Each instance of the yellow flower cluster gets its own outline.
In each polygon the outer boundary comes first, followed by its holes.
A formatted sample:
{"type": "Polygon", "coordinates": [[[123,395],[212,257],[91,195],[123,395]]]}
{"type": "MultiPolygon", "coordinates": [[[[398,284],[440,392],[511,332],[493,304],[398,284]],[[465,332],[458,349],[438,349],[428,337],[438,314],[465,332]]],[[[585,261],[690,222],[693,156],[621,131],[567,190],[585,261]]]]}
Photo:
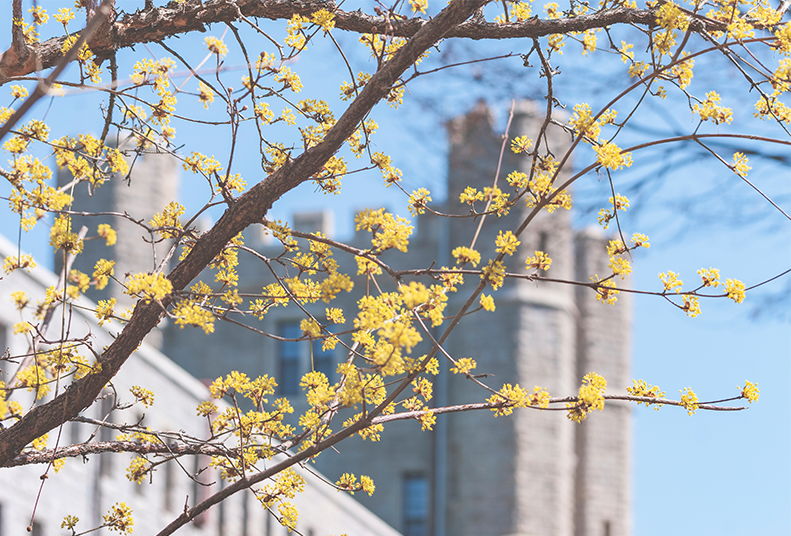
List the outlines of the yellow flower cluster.
{"type": "Polygon", "coordinates": [[[742,303],[745,298],[745,284],[739,280],[733,279],[727,279],[725,284],[727,297],[733,300],[737,303],[742,303]]]}
{"type": "Polygon", "coordinates": [[[117,234],[115,230],[108,224],[99,224],[97,232],[99,236],[105,239],[105,244],[108,246],[112,246],[116,244],[117,240],[117,234]]]}
{"type": "Polygon", "coordinates": [[[432,201],[429,190],[425,188],[420,188],[417,190],[412,192],[408,201],[408,209],[413,216],[417,216],[425,213],[427,204],[428,202],[432,201]]]}
{"type": "Polygon", "coordinates": [[[493,297],[482,293],[479,299],[479,303],[483,309],[489,312],[495,312],[496,306],[493,297]]]}
{"type": "Polygon", "coordinates": [[[372,233],[372,240],[373,254],[378,254],[389,249],[396,249],[406,253],[410,236],[413,230],[413,226],[408,224],[408,220],[388,213],[383,208],[378,210],[366,209],[357,214],[355,218],[356,230],[364,230],[372,233]]]}
{"type": "Polygon", "coordinates": [[[57,250],[62,249],[67,252],[75,255],[81,253],[83,246],[83,242],[76,233],[71,232],[71,217],[62,215],[57,217],[51,228],[49,244],[57,250]]]}
{"type": "Polygon", "coordinates": [[[536,250],[534,256],[527,258],[526,263],[526,268],[531,269],[542,270],[547,271],[550,267],[552,263],[552,260],[545,252],[536,250]]]}
{"type": "Polygon", "coordinates": [[[109,282],[109,278],[113,276],[115,261],[112,260],[100,259],[95,265],[92,277],[98,290],[101,290],[105,288],[109,282]]]}
{"type": "Polygon", "coordinates": [[[593,282],[595,291],[597,292],[596,298],[598,302],[614,305],[617,301],[617,295],[621,292],[616,289],[616,283],[610,279],[603,280],[596,274],[590,278],[593,282]]]}
{"type": "Polygon", "coordinates": [[[3,264],[3,268],[6,274],[9,274],[18,269],[25,269],[29,272],[36,267],[36,263],[31,255],[22,255],[20,256],[12,256],[6,257],[3,264]]]}
{"type": "Polygon", "coordinates": [[[361,475],[359,482],[354,474],[344,473],[336,483],[336,486],[340,489],[348,491],[352,494],[356,491],[364,491],[370,495],[374,494],[375,486],[373,481],[369,476],[361,475]]]}
{"type": "Polygon", "coordinates": [[[162,212],[158,213],[151,219],[149,223],[159,235],[165,238],[175,238],[179,236],[182,226],[180,218],[185,212],[185,208],[180,204],[176,202],[169,202],[162,212]]]}
{"type": "Polygon", "coordinates": [[[462,358],[457,360],[454,366],[450,368],[450,371],[455,374],[468,374],[478,366],[475,360],[471,358],[462,358]]]}
{"type": "Polygon", "coordinates": [[[584,376],[578,395],[578,401],[567,403],[568,412],[566,417],[575,422],[580,423],[587,418],[588,413],[594,410],[603,410],[605,402],[604,395],[607,383],[605,379],[594,372],[590,372],[584,376]]]}
{"type": "Polygon", "coordinates": [[[131,534],[133,531],[134,521],[132,515],[132,510],[124,503],[117,503],[112,506],[108,512],[103,518],[105,527],[112,531],[115,531],[126,534],[131,534]]]}
{"type": "Polygon", "coordinates": [[[693,392],[691,388],[685,388],[680,391],[681,395],[681,403],[684,408],[688,411],[688,415],[693,415],[698,408],[698,399],[697,395],[693,392]]]}
{"type": "Polygon", "coordinates": [[[214,332],[214,315],[209,311],[202,308],[200,304],[191,299],[183,300],[176,304],[171,313],[176,318],[175,323],[183,329],[186,326],[201,327],[206,334],[210,334],[214,332]]]}
{"type": "Polygon", "coordinates": [[[717,125],[724,123],[730,124],[733,118],[731,109],[719,105],[721,98],[716,91],[706,92],[706,99],[700,103],[693,106],[693,111],[699,115],[702,121],[712,120],[717,125]]]}
{"type": "Polygon", "coordinates": [[[132,274],[126,281],[124,293],[135,297],[143,298],[148,303],[151,299],[160,300],[169,295],[172,291],[172,284],[169,279],[161,273],[153,274],[145,273],[132,274]]]}
{"type": "Polygon", "coordinates": [[[151,407],[154,402],[154,393],[147,389],[143,388],[139,386],[133,386],[130,391],[137,401],[141,402],[145,407],[151,407]]]}
{"type": "Polygon", "coordinates": [[[510,256],[514,254],[517,248],[521,243],[511,231],[509,230],[504,233],[500,229],[497,238],[496,236],[495,244],[496,246],[495,251],[499,253],[504,253],[510,256]]]}
{"type": "Polygon", "coordinates": [[[209,36],[204,39],[207,49],[219,57],[224,57],[228,51],[227,47],[222,40],[213,36],[209,36]]]}
{"type": "MultiPolygon", "coordinates": [[[[634,396],[654,398],[664,398],[666,393],[657,386],[653,386],[642,380],[633,380],[633,386],[625,388],[628,393],[634,396]]],[[[654,405],[657,412],[662,405],[663,404],[654,404],[651,402],[637,402],[638,405],[643,404],[650,405],[654,405]]]]}
{"type": "Polygon", "coordinates": [[[602,209],[599,211],[597,221],[604,229],[608,229],[611,220],[615,219],[618,210],[625,211],[630,205],[628,198],[620,194],[616,194],[614,198],[610,196],[609,202],[613,209],[602,209]]]}
{"type": "Polygon", "coordinates": [[[496,290],[503,285],[505,277],[505,265],[500,261],[491,259],[487,265],[482,270],[481,279],[486,281],[492,285],[493,290],[496,290]]]}
{"type": "Polygon", "coordinates": [[[114,314],[114,308],[116,304],[116,298],[112,298],[108,300],[100,300],[97,305],[95,312],[95,316],[99,319],[99,326],[102,326],[105,322],[109,323],[114,314]]]}
{"type": "Polygon", "coordinates": [[[624,152],[615,144],[606,140],[604,143],[598,146],[593,146],[594,150],[597,154],[598,163],[602,166],[614,170],[618,170],[632,165],[631,153],[624,152]]]}
{"type": "Polygon", "coordinates": [[[507,416],[512,414],[514,408],[524,408],[530,406],[544,409],[549,407],[550,397],[546,390],[536,385],[531,393],[517,385],[505,384],[498,392],[487,399],[488,404],[496,405],[492,409],[496,417],[501,416],[507,416]]]}
{"type": "Polygon", "coordinates": [[[747,399],[751,403],[752,403],[758,400],[760,392],[757,387],[757,384],[752,383],[746,380],[744,388],[737,387],[741,392],[741,397],[747,399]]]}
{"type": "Polygon", "coordinates": [[[315,12],[311,16],[311,22],[321,27],[324,32],[327,33],[331,31],[335,26],[334,14],[324,8],[315,12]]]}
{"type": "Polygon", "coordinates": [[[428,0],[408,0],[413,13],[426,13],[428,6],[428,0]]]}
{"type": "Polygon", "coordinates": [[[127,468],[127,472],[126,476],[129,481],[134,482],[138,484],[142,484],[143,480],[150,471],[151,467],[150,463],[145,458],[138,456],[132,460],[127,468]]]}

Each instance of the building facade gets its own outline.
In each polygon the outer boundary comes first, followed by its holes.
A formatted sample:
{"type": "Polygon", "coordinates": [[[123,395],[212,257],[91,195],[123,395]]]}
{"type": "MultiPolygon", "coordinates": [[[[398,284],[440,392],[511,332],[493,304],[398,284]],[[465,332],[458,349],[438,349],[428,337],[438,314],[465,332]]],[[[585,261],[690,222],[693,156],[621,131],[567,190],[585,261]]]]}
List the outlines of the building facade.
{"type": "MultiPolygon", "coordinates": [[[[373,497],[355,495],[360,502],[406,536],[628,536],[630,532],[630,407],[609,401],[604,409],[578,425],[567,419],[563,411],[519,410],[509,417],[495,418],[491,412],[466,412],[439,417],[434,432],[421,432],[417,421],[388,424],[379,442],[373,444],[354,437],[319,456],[314,466],[334,481],[344,472],[371,475],[378,486],[373,497]]],[[[542,385],[553,397],[575,394],[585,373],[595,371],[607,379],[609,392],[623,392],[629,383],[629,348],[630,314],[628,297],[621,294],[615,306],[600,305],[589,288],[509,279],[495,295],[497,314],[482,311],[464,319],[444,348],[455,357],[472,357],[489,385],[497,390],[505,383],[518,383],[526,388],[542,385]]],[[[196,329],[162,328],[162,351],[196,377],[211,380],[234,368],[254,377],[265,373],[277,378],[282,394],[291,397],[297,415],[305,406],[298,379],[312,367],[336,378],[335,367],[347,357],[340,351],[322,352],[320,342],[279,342],[219,321],[211,337],[196,329]]],[[[554,260],[547,275],[555,279],[587,281],[590,276],[607,271],[606,236],[598,230],[574,231],[567,210],[540,214],[523,232],[517,253],[506,262],[509,271],[524,271],[524,259],[540,249],[554,260]]],[[[494,129],[490,111],[481,104],[466,115],[451,122],[447,201],[437,209],[442,213],[467,214],[470,208],[458,201],[465,186],[491,187],[503,139],[494,129]]],[[[420,216],[407,253],[382,257],[396,268],[452,265],[451,251],[458,246],[469,246],[479,221],[420,216]]],[[[450,374],[444,362],[434,384],[436,405],[479,402],[490,395],[465,378],[450,374]]],[[[529,211],[521,201],[506,217],[487,216],[475,244],[484,259],[493,258],[495,237],[500,229],[517,229],[529,211]]],[[[244,318],[257,329],[291,339],[301,337],[299,309],[273,307],[260,322],[244,318]]],[[[260,261],[240,253],[240,293],[256,293],[273,281],[260,261]]],[[[510,135],[535,138],[543,116],[528,102],[517,105],[510,135]]],[[[298,231],[331,233],[332,215],[327,213],[296,214],[290,224],[298,231]]],[[[357,276],[354,292],[340,296],[333,304],[346,310],[348,330],[358,297],[367,289],[364,276],[357,276]]],[[[258,230],[249,230],[244,242],[266,256],[275,257],[281,251],[258,230]]],[[[498,184],[505,190],[504,178],[511,170],[529,171],[531,161],[506,150],[498,184]]],[[[563,154],[570,137],[559,128],[550,125],[547,142],[555,155],[563,154]]],[[[334,255],[345,273],[357,273],[353,257],[339,252],[334,255]]],[[[362,248],[370,247],[370,235],[358,231],[349,244],[362,248]]],[[[467,295],[450,295],[448,313],[460,308],[467,295]]],[[[325,303],[307,307],[318,317],[323,317],[325,303]]],[[[429,350],[424,342],[414,350],[417,356],[429,350]]],[[[173,177],[157,177],[157,183],[177,180],[173,177]]]]}
{"type": "MultiPolygon", "coordinates": [[[[182,512],[220,490],[223,484],[215,469],[199,470],[208,465],[209,457],[185,457],[161,465],[139,485],[126,479],[127,468],[135,454],[104,453],[80,458],[68,458],[63,469],[56,473],[51,469],[42,485],[45,464],[0,469],[0,535],[25,534],[28,526],[33,536],[45,536],[68,533],[60,525],[67,514],[81,519],[75,530],[79,533],[101,525],[104,517],[114,504],[124,502],[132,509],[134,534],[155,535],[182,512]]],[[[211,397],[205,385],[147,343],[143,343],[124,365],[112,384],[93,405],[82,413],[82,417],[119,424],[138,423],[154,430],[175,432],[203,439],[209,435],[206,419],[197,415],[196,406],[211,397]],[[154,403],[149,409],[138,405],[110,412],[115,396],[122,407],[135,400],[128,390],[134,385],[142,386],[155,394],[154,403]]],[[[299,512],[298,529],[302,535],[399,536],[397,532],[345,493],[339,493],[303,468],[297,467],[305,482],[305,490],[292,500],[299,512]]],[[[186,536],[285,536],[291,533],[263,508],[251,492],[237,492],[178,531],[186,536]]],[[[49,270],[39,267],[30,272],[19,270],[4,276],[0,284],[0,346],[11,355],[26,355],[29,343],[23,334],[14,334],[11,327],[22,319],[37,323],[29,307],[21,314],[14,306],[10,293],[23,290],[32,304],[43,301],[46,289],[57,284],[58,278],[49,270]]],[[[76,306],[69,311],[69,337],[92,341],[95,352],[112,343],[115,333],[121,329],[117,320],[100,327],[91,311],[96,305],[81,297],[76,306]]],[[[49,448],[53,447],[59,434],[62,447],[90,441],[111,441],[121,432],[87,423],[70,422],[49,434],[49,448]]],[[[0,264],[7,256],[17,256],[17,248],[0,235],[0,264]]],[[[32,392],[14,392],[13,399],[29,407],[33,400],[32,392]]],[[[14,366],[4,362],[0,364],[0,379],[7,382],[14,366]]],[[[52,325],[48,336],[54,337],[58,328],[52,325]]],[[[107,528],[94,534],[115,534],[107,528]]]]}

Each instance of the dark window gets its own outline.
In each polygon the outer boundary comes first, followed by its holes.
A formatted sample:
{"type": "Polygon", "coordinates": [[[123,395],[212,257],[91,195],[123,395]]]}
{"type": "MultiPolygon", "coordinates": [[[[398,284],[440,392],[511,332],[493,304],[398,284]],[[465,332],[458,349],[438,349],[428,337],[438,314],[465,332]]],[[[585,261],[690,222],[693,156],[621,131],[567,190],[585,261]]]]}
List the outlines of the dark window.
{"type": "MultiPolygon", "coordinates": [[[[114,397],[110,394],[105,394],[100,406],[101,410],[100,418],[109,423],[112,423],[112,413],[114,402],[114,397]]],[[[109,453],[102,453],[99,457],[99,473],[103,476],[107,476],[111,475],[112,471],[113,454],[109,453]]],[[[102,426],[99,433],[100,441],[105,442],[113,441],[115,433],[113,429],[108,427],[102,426]]]]}
{"type": "Polygon", "coordinates": [[[548,254],[549,244],[549,233],[545,231],[541,231],[539,235],[539,244],[538,249],[543,252],[548,254]]]}
{"type": "Polygon", "coordinates": [[[429,489],[428,480],[424,475],[416,474],[411,475],[406,475],[403,480],[403,536],[428,536],[429,532],[429,489]]]}
{"type": "MultiPolygon", "coordinates": [[[[5,355],[7,350],[9,350],[8,346],[7,337],[7,329],[4,324],[0,323],[0,354],[5,355]]],[[[0,362],[0,370],[5,371],[5,362],[0,362]]],[[[4,376],[4,374],[0,374],[0,380],[9,381],[4,376]]]]}
{"type": "MultiPolygon", "coordinates": [[[[279,358],[278,375],[276,379],[280,387],[280,392],[285,395],[294,395],[299,393],[300,353],[300,343],[292,341],[283,341],[279,343],[279,358]]],[[[302,332],[297,321],[291,321],[280,323],[278,331],[278,335],[284,338],[291,339],[302,337],[302,332]]]]}
{"type": "Polygon", "coordinates": [[[166,511],[172,511],[174,508],[174,494],[176,490],[175,487],[175,461],[169,461],[164,464],[164,497],[163,506],[166,511]]]}
{"type": "Polygon", "coordinates": [[[315,371],[322,372],[329,380],[331,384],[333,381],[335,370],[335,359],[333,350],[327,349],[326,351],[322,350],[322,340],[318,339],[313,341],[312,346],[312,350],[313,366],[315,371]]]}

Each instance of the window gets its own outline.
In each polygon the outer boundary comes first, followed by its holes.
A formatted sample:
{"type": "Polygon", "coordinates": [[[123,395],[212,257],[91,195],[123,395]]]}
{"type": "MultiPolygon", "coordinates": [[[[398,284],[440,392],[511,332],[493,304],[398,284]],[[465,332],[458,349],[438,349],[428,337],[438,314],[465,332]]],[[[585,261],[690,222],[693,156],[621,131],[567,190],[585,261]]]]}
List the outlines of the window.
{"type": "MultiPolygon", "coordinates": [[[[303,341],[279,341],[278,346],[278,365],[276,378],[280,389],[280,393],[284,395],[295,395],[301,392],[299,384],[302,375],[313,367],[314,370],[322,372],[332,382],[334,378],[336,366],[334,352],[333,350],[322,350],[322,340],[315,340],[310,347],[303,341]],[[310,353],[312,349],[312,364],[310,353]]],[[[286,339],[296,339],[303,336],[299,321],[294,320],[281,322],[278,326],[277,334],[286,339]]]]}
{"type": "MultiPolygon", "coordinates": [[[[113,395],[106,392],[100,406],[101,409],[100,416],[105,422],[112,423],[112,413],[114,406],[114,399],[113,395]]],[[[113,453],[104,453],[99,455],[99,474],[102,476],[110,476],[112,472],[113,453]]],[[[102,426],[100,430],[99,435],[100,441],[105,442],[114,440],[114,429],[102,426]]]]}
{"type": "Polygon", "coordinates": [[[333,381],[335,370],[335,364],[334,351],[327,349],[325,352],[322,348],[323,340],[314,340],[312,343],[313,366],[315,371],[322,372],[329,380],[331,384],[333,381]]]}
{"type": "Polygon", "coordinates": [[[166,511],[172,511],[174,507],[174,493],[176,492],[175,485],[175,461],[169,461],[164,464],[164,479],[165,483],[163,492],[164,496],[163,506],[166,511]]]}
{"type": "MultiPolygon", "coordinates": [[[[294,395],[299,393],[300,369],[300,343],[292,341],[282,341],[279,343],[277,380],[280,387],[281,394],[288,395],[294,395]]],[[[302,332],[297,321],[289,321],[280,323],[278,330],[278,335],[284,338],[291,339],[295,339],[302,336],[302,332]]]]}
{"type": "Polygon", "coordinates": [[[403,536],[429,536],[429,489],[428,480],[423,474],[409,474],[404,476],[403,481],[403,536]]]}

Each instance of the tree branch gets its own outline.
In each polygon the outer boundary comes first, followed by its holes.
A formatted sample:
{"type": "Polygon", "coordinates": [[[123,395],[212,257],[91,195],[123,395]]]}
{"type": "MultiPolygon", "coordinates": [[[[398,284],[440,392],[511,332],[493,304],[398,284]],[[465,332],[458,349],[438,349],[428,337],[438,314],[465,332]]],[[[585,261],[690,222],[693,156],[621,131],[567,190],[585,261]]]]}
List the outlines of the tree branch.
{"type": "MultiPolygon", "coordinates": [[[[418,18],[399,20],[370,15],[361,11],[347,12],[335,8],[336,3],[319,0],[235,0],[211,0],[204,3],[197,2],[171,3],[160,8],[126,13],[89,41],[89,46],[99,60],[109,58],[115,50],[150,42],[156,42],[184,33],[195,31],[206,32],[206,25],[236,21],[240,16],[271,19],[289,19],[296,14],[308,16],[320,9],[334,11],[336,28],[357,33],[377,33],[409,38],[430,23],[430,19],[418,18]]],[[[450,29],[442,38],[493,39],[536,38],[560,33],[577,32],[619,24],[655,25],[656,9],[643,10],[620,7],[570,18],[550,19],[532,18],[526,21],[501,24],[474,18],[450,29]]],[[[38,44],[28,45],[33,57],[40,58],[42,69],[51,68],[62,56],[60,50],[66,37],[57,37],[38,44]]],[[[6,62],[4,58],[0,63],[0,83],[7,81],[9,77],[21,76],[32,73],[35,67],[30,63],[6,62]]],[[[722,30],[725,25],[709,19],[696,18],[689,27],[696,32],[722,30]]]]}
{"type": "MultiPolygon", "coordinates": [[[[330,157],[337,151],[379,100],[385,97],[401,74],[421,55],[457,25],[470,16],[475,9],[485,4],[488,0],[456,0],[416,33],[371,79],[334,126],[330,129],[322,142],[290,161],[235,200],[211,230],[199,239],[189,254],[168,276],[175,291],[184,289],[224,247],[236,235],[251,224],[260,222],[274,202],[287,192],[318,173],[330,157]]],[[[128,324],[100,358],[101,370],[72,383],[65,392],[46,404],[34,408],[13,426],[0,432],[0,468],[12,460],[27,444],[64,422],[71,419],[93,403],[95,398],[147,335],[159,322],[173,298],[172,294],[159,302],[138,302],[128,324]]]]}

